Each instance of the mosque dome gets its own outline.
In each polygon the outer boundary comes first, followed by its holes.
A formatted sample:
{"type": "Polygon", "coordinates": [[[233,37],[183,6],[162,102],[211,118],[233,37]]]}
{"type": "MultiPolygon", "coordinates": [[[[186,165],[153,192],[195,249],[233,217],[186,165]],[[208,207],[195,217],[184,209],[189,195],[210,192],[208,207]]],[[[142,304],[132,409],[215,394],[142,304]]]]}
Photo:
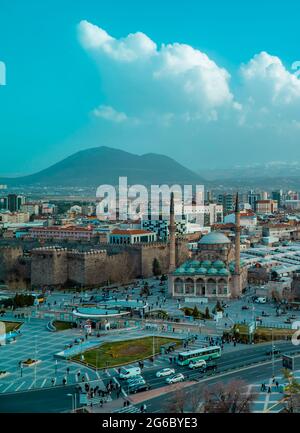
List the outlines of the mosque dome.
{"type": "Polygon", "coordinates": [[[231,242],[228,238],[228,237],[224,235],[225,234],[219,232],[213,231],[202,237],[198,243],[200,245],[205,245],[224,244],[230,244],[231,242]]]}
{"type": "Polygon", "coordinates": [[[207,269],[203,267],[201,267],[197,269],[197,273],[203,275],[207,273],[207,269]]]}
{"type": "Polygon", "coordinates": [[[217,261],[213,262],[212,266],[217,269],[221,269],[225,267],[225,266],[224,262],[220,260],[215,260],[217,261]]]}
{"type": "Polygon", "coordinates": [[[219,270],[218,273],[218,274],[223,276],[227,276],[229,275],[229,271],[225,268],[223,268],[219,270]]]}
{"type": "Polygon", "coordinates": [[[208,275],[214,275],[218,274],[218,270],[214,268],[210,268],[207,272],[208,275]]]}

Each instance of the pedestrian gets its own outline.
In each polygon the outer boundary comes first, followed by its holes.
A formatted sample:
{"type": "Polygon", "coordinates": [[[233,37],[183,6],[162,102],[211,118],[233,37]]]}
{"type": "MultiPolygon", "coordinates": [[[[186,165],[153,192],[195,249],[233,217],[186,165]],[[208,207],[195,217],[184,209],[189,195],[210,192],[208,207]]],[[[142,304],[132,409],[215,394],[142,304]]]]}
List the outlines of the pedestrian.
{"type": "Polygon", "coordinates": [[[269,385],[268,389],[268,393],[271,393],[271,387],[269,385]]]}

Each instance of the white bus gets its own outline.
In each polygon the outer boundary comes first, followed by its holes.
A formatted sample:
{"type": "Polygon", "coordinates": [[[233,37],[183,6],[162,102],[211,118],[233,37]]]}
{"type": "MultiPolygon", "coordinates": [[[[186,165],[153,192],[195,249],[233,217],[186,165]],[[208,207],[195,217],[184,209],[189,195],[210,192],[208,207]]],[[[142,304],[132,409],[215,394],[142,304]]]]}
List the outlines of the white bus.
{"type": "Polygon", "coordinates": [[[221,355],[221,350],[220,346],[209,346],[211,347],[206,347],[188,351],[178,353],[177,363],[182,366],[190,364],[190,363],[195,361],[202,360],[209,361],[220,357],[221,355]]]}

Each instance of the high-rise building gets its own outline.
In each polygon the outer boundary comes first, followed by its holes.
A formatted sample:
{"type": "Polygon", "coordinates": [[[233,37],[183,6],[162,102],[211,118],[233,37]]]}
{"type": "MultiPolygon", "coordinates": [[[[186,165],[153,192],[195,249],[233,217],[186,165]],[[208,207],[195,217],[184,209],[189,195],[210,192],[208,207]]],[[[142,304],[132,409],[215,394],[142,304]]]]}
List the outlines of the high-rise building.
{"type": "Polygon", "coordinates": [[[234,210],[235,198],[233,194],[229,194],[223,193],[225,194],[219,194],[218,197],[218,204],[220,204],[223,206],[223,210],[224,214],[231,212],[234,210]]]}
{"type": "Polygon", "coordinates": [[[278,190],[280,191],[273,191],[271,195],[272,199],[272,200],[276,200],[279,208],[281,206],[282,198],[282,190],[278,190]]]}
{"type": "Polygon", "coordinates": [[[256,202],[261,199],[261,197],[260,193],[258,193],[252,190],[250,190],[248,194],[248,202],[251,206],[252,210],[256,211],[256,202]]]}
{"type": "Polygon", "coordinates": [[[24,204],[26,200],[25,196],[21,195],[13,194],[8,194],[7,199],[7,209],[11,212],[16,212],[20,210],[22,204],[24,204]]]}

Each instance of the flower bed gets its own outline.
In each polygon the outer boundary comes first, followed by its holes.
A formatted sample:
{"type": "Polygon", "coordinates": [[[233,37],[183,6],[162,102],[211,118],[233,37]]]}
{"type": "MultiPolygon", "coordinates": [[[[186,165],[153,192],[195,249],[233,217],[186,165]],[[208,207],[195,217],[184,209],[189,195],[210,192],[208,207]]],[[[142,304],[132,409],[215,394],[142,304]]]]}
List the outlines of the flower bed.
{"type": "Polygon", "coordinates": [[[31,359],[30,358],[24,361],[22,361],[22,365],[25,367],[30,367],[37,364],[41,362],[42,361],[38,360],[31,359]]]}

